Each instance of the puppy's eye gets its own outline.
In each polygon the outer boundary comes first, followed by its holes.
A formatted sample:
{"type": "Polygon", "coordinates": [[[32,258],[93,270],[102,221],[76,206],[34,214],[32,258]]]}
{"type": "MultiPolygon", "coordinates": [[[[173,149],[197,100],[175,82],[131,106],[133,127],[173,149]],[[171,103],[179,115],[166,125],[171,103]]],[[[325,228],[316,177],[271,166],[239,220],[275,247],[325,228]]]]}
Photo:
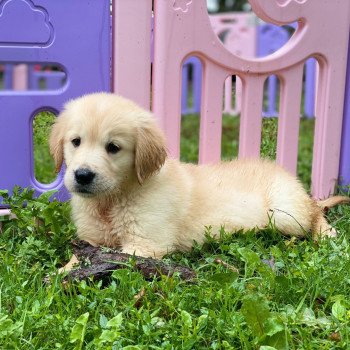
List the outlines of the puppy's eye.
{"type": "Polygon", "coordinates": [[[81,139],[80,138],[76,138],[71,141],[74,147],[78,147],[80,145],[81,141],[81,139]]]}
{"type": "Polygon", "coordinates": [[[106,146],[106,150],[108,153],[115,154],[119,152],[121,148],[117,145],[113,143],[108,143],[106,146]]]}

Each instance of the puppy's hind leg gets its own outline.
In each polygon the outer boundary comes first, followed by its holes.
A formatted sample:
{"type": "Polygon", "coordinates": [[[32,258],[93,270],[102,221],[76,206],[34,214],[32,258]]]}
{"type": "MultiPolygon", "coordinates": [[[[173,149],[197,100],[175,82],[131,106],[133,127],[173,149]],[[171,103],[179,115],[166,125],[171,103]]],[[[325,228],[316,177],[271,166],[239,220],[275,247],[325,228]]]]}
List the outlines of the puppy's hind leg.
{"type": "Polygon", "coordinates": [[[336,229],[331,226],[327,221],[324,216],[324,210],[330,208],[339,204],[350,204],[350,198],[345,196],[335,196],[327,199],[326,200],[316,201],[317,209],[315,209],[315,218],[313,222],[312,229],[312,233],[315,240],[326,237],[336,237],[337,233],[336,229]]]}
{"type": "Polygon", "coordinates": [[[337,236],[337,232],[336,229],[331,226],[323,216],[321,213],[316,219],[313,225],[312,230],[312,234],[315,241],[327,237],[333,238],[337,236]]]}

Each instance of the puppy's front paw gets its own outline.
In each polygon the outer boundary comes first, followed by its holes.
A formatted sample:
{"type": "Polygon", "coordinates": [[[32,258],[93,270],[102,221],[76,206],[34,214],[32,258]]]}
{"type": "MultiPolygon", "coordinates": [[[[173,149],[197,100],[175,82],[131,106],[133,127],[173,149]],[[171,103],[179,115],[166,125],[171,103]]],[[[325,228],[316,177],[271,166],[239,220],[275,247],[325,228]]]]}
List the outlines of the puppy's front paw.
{"type": "Polygon", "coordinates": [[[148,258],[160,258],[165,254],[158,254],[152,249],[141,249],[137,247],[133,246],[123,246],[121,250],[121,252],[126,254],[138,256],[148,258]]]}
{"type": "Polygon", "coordinates": [[[121,250],[121,252],[126,254],[138,256],[143,257],[151,257],[151,256],[148,252],[141,250],[140,249],[133,246],[126,246],[128,247],[123,247],[121,250]]]}
{"type": "Polygon", "coordinates": [[[72,270],[74,266],[79,264],[80,263],[76,256],[73,254],[69,262],[64,266],[58,269],[58,273],[61,274],[65,272],[68,272],[72,270]]]}
{"type": "Polygon", "coordinates": [[[136,254],[136,249],[133,247],[124,247],[121,249],[121,253],[132,255],[140,255],[138,254],[140,253],[136,254]]]}

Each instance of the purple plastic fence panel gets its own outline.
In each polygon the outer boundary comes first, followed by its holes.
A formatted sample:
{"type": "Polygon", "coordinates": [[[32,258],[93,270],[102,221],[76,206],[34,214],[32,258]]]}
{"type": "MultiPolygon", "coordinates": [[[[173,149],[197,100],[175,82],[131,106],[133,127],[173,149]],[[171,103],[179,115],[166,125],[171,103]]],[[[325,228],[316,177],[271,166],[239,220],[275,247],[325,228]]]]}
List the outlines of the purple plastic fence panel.
{"type": "Polygon", "coordinates": [[[9,64],[5,64],[4,73],[4,89],[7,90],[11,90],[13,86],[13,65],[9,64]]]}
{"type": "Polygon", "coordinates": [[[304,115],[308,118],[313,118],[315,115],[315,108],[316,86],[316,63],[317,63],[316,59],[312,58],[311,58],[306,61],[305,81],[304,86],[305,92],[304,97],[305,95],[304,104],[304,115]]]}
{"type": "Polygon", "coordinates": [[[0,119],[0,188],[11,190],[15,184],[24,187],[33,187],[37,194],[53,189],[58,189],[57,198],[61,200],[67,199],[67,193],[63,185],[62,172],[53,183],[47,185],[39,183],[34,176],[32,121],[35,115],[42,110],[49,110],[57,114],[67,100],[88,93],[99,91],[110,91],[110,0],[93,1],[79,0],[5,0],[0,2],[0,58],[3,63],[20,62],[30,65],[36,63],[57,65],[63,68],[67,75],[67,79],[64,86],[59,89],[51,91],[0,91],[0,104],[1,108],[0,119]]]}
{"type": "Polygon", "coordinates": [[[184,62],[182,70],[182,86],[181,111],[183,115],[194,113],[200,113],[201,97],[202,71],[202,66],[200,60],[196,57],[191,57],[184,62]],[[192,106],[189,106],[189,85],[192,81],[192,93],[193,91],[192,100],[192,106]],[[192,69],[192,78],[190,81],[190,76],[189,72],[190,66],[192,69]]]}
{"type": "Polygon", "coordinates": [[[29,90],[56,90],[61,88],[65,83],[66,74],[64,72],[52,71],[37,71],[31,70],[29,74],[29,90]],[[44,88],[40,85],[43,84],[44,88]]]}
{"type": "MultiPolygon", "coordinates": [[[[273,53],[286,44],[289,39],[290,35],[286,28],[266,23],[258,26],[257,31],[258,40],[257,41],[257,57],[263,57],[273,53]]],[[[316,61],[313,57],[306,61],[305,83],[304,87],[305,91],[304,110],[304,115],[309,118],[315,117],[315,93],[316,71],[316,61]]],[[[274,117],[278,115],[278,111],[276,110],[277,92],[277,77],[273,75],[268,78],[268,96],[267,107],[262,114],[267,117],[274,117]]],[[[289,26],[295,29],[297,25],[294,23],[289,26]]]]}
{"type": "Polygon", "coordinates": [[[11,64],[1,64],[1,62],[0,62],[2,69],[1,71],[3,75],[3,85],[2,90],[12,90],[13,88],[13,65],[11,64]]]}
{"type": "Polygon", "coordinates": [[[339,179],[339,183],[343,188],[349,192],[350,188],[350,126],[350,44],[349,46],[348,55],[347,72],[346,89],[345,93],[344,112],[342,134],[342,139],[340,160],[339,179]]]}

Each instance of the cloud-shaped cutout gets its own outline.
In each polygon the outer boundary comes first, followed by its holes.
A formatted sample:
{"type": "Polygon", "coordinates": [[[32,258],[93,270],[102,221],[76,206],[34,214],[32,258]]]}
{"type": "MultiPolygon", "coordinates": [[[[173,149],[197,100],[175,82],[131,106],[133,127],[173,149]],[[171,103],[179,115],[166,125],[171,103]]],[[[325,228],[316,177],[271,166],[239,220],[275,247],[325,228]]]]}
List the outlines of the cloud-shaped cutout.
{"type": "Polygon", "coordinates": [[[31,0],[8,0],[3,2],[2,6],[0,8],[0,45],[15,46],[47,46],[52,42],[53,36],[53,27],[49,20],[49,16],[46,10],[42,7],[35,6],[31,0]]]}
{"type": "Polygon", "coordinates": [[[277,2],[278,2],[280,6],[285,6],[289,4],[290,2],[294,1],[300,4],[303,4],[307,2],[309,0],[277,0],[277,2]]]}
{"type": "Polygon", "coordinates": [[[189,6],[192,4],[192,0],[174,0],[173,7],[175,11],[182,10],[180,11],[184,12],[184,13],[188,11],[189,6]]]}

